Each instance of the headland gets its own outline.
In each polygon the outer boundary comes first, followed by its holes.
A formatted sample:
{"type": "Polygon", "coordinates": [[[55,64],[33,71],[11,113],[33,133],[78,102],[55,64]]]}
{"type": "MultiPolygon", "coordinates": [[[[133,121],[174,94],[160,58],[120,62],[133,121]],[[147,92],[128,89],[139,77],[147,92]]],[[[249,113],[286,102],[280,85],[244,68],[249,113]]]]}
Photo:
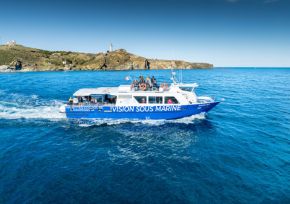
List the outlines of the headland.
{"type": "Polygon", "coordinates": [[[181,60],[172,60],[150,59],[127,52],[125,49],[119,49],[111,51],[95,53],[86,53],[66,51],[51,51],[27,47],[16,44],[11,45],[0,45],[0,72],[19,71],[50,71],[83,70],[133,70],[156,69],[168,69],[172,68],[183,69],[200,69],[211,68],[214,66],[210,63],[194,62],[188,62],[181,60]]]}

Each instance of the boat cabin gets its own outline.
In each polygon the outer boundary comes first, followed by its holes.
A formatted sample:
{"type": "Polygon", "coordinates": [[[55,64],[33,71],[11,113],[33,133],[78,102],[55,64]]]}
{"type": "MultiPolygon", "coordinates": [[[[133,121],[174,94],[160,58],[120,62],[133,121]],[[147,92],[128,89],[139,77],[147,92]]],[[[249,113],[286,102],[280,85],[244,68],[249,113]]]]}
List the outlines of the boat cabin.
{"type": "Polygon", "coordinates": [[[179,85],[173,84],[169,87],[165,91],[163,87],[156,90],[145,91],[132,89],[129,85],[122,85],[118,87],[111,87],[91,88],[81,89],[74,93],[74,97],[72,101],[70,101],[70,105],[97,105],[116,106],[145,105],[157,105],[168,104],[166,105],[174,104],[178,104],[183,105],[195,103],[198,100],[194,92],[194,88],[198,86],[196,84],[192,85],[183,84],[179,85]]]}

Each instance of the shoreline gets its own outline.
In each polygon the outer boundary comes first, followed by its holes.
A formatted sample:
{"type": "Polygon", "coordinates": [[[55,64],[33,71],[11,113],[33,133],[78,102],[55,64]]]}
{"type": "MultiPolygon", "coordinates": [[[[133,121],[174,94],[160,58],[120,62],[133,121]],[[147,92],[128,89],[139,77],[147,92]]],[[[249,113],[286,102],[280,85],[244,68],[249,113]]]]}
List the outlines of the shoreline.
{"type": "Polygon", "coordinates": [[[0,71],[7,71],[7,69],[12,69],[32,71],[52,71],[81,70],[148,70],[179,68],[186,69],[205,69],[212,68],[214,65],[210,63],[202,62],[190,62],[182,60],[158,59],[152,59],[144,57],[128,52],[124,49],[119,49],[110,51],[95,53],[83,53],[67,51],[50,51],[27,47],[15,44],[14,46],[0,45],[0,71]]]}
{"type": "MultiPolygon", "coordinates": [[[[11,73],[35,73],[54,72],[113,72],[111,71],[116,72],[143,71],[162,71],[171,70],[171,68],[167,68],[169,69],[149,69],[151,70],[145,69],[136,69],[132,70],[126,69],[109,69],[105,70],[95,69],[87,69],[79,70],[81,69],[69,70],[21,70],[13,71],[15,70],[5,71],[1,71],[0,69],[0,74],[11,73]]],[[[290,69],[290,67],[213,67],[211,68],[193,68],[189,69],[175,68],[172,70],[181,70],[185,71],[190,70],[205,70],[224,69],[237,69],[235,70],[242,69],[254,69],[259,70],[275,69],[279,69],[283,70],[284,69],[290,69]]]]}
{"type": "MultiPolygon", "coordinates": [[[[26,69],[18,70],[14,70],[4,71],[0,70],[0,73],[25,73],[40,72],[38,73],[45,72],[107,72],[114,71],[118,72],[135,71],[154,71],[154,70],[158,71],[167,70],[171,70],[171,68],[162,69],[162,68],[160,69],[132,69],[134,70],[126,69],[108,69],[104,70],[98,69],[83,69],[65,70],[24,70],[26,69]]],[[[210,67],[212,68],[192,68],[188,69],[177,68],[173,68],[173,70],[208,70],[215,69],[215,67],[210,67]]]]}

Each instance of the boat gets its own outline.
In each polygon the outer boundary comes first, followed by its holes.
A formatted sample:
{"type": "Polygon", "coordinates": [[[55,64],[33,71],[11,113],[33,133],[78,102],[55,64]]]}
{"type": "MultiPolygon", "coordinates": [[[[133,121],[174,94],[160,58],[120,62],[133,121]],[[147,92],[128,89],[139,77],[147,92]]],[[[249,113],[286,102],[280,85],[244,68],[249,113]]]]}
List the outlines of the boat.
{"type": "Polygon", "coordinates": [[[136,86],[134,84],[128,85],[121,85],[117,87],[82,88],[77,91],[73,94],[73,98],[70,98],[69,102],[60,108],[60,112],[65,113],[67,118],[72,119],[126,119],[159,120],[163,119],[168,120],[178,119],[202,113],[206,113],[216,106],[219,102],[208,96],[197,96],[194,90],[198,87],[197,83],[184,84],[178,82],[173,73],[172,82],[170,85],[164,83],[157,86],[157,82],[153,87],[148,88],[147,83],[142,83],[136,86]]]}

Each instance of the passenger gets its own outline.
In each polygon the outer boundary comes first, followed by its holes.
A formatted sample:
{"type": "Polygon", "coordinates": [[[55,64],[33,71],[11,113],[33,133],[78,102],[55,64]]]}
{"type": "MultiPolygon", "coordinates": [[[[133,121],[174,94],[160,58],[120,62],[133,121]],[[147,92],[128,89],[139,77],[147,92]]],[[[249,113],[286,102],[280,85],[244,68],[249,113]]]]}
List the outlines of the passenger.
{"type": "Polygon", "coordinates": [[[83,105],[83,100],[84,102],[83,97],[79,97],[78,99],[79,103],[79,105],[83,105]]]}
{"type": "Polygon", "coordinates": [[[134,90],[134,86],[135,80],[133,81],[132,82],[130,86],[130,90],[133,91],[134,90]]]}
{"type": "Polygon", "coordinates": [[[142,104],[146,104],[146,100],[145,97],[142,97],[141,102],[142,104]]]}
{"type": "Polygon", "coordinates": [[[139,84],[145,83],[145,81],[143,76],[139,76],[139,84]]]}
{"type": "Polygon", "coordinates": [[[138,81],[136,80],[134,80],[131,85],[131,90],[136,90],[134,91],[138,90],[138,81]]]}
{"type": "Polygon", "coordinates": [[[152,87],[154,88],[158,88],[157,81],[153,75],[151,79],[152,87]]]}
{"type": "Polygon", "coordinates": [[[139,89],[142,91],[146,91],[148,86],[147,85],[146,83],[143,83],[139,84],[139,89]]]}
{"type": "Polygon", "coordinates": [[[138,80],[133,80],[135,81],[134,84],[134,89],[137,90],[138,90],[138,80]]]}
{"type": "Polygon", "coordinates": [[[167,101],[167,104],[173,104],[172,98],[171,100],[170,97],[167,101]]]}
{"type": "Polygon", "coordinates": [[[152,88],[152,83],[150,78],[149,76],[146,78],[147,90],[149,89],[150,91],[152,88]]]}
{"type": "Polygon", "coordinates": [[[112,99],[112,104],[115,104],[116,102],[117,97],[114,96],[112,99]]]}
{"type": "Polygon", "coordinates": [[[88,105],[90,101],[89,98],[89,96],[85,96],[84,99],[85,106],[86,105],[88,105]]]}
{"type": "Polygon", "coordinates": [[[91,104],[95,104],[95,97],[94,99],[91,95],[90,98],[90,102],[91,104]]]}
{"type": "Polygon", "coordinates": [[[161,84],[159,89],[161,89],[163,91],[167,91],[168,89],[168,84],[167,83],[163,83],[161,84]]]}
{"type": "Polygon", "coordinates": [[[107,93],[104,98],[104,102],[107,103],[109,103],[109,98],[107,93]]]}
{"type": "Polygon", "coordinates": [[[73,105],[73,98],[71,96],[69,99],[69,105],[73,105]]]}
{"type": "Polygon", "coordinates": [[[147,88],[147,86],[143,76],[140,76],[139,78],[138,87],[139,89],[137,90],[140,90],[145,91],[147,88]]]}

